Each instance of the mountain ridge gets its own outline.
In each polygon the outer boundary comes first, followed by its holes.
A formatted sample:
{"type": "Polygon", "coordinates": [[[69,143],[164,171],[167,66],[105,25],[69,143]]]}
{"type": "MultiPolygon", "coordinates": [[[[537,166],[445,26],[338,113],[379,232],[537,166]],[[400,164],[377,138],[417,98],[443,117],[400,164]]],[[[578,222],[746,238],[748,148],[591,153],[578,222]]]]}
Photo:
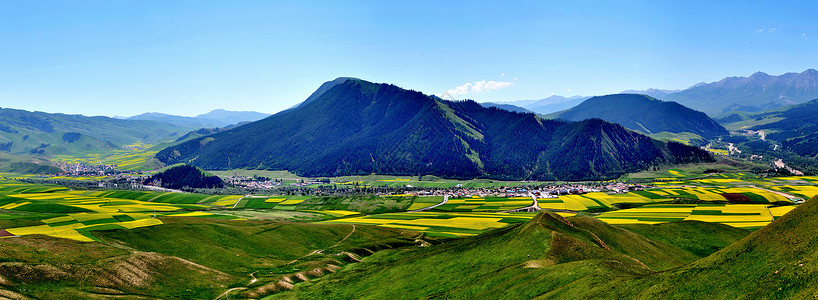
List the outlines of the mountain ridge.
{"type": "Polygon", "coordinates": [[[650,96],[637,94],[612,94],[614,95],[596,96],[588,99],[575,107],[556,114],[558,118],[571,121],[578,121],[591,118],[598,118],[621,125],[627,128],[649,134],[664,132],[681,133],[687,132],[696,134],[709,139],[729,134],[727,130],[705,114],[686,107],[676,102],[659,100],[650,96]]]}
{"type": "Polygon", "coordinates": [[[510,112],[495,108],[486,108],[473,101],[446,101],[388,84],[378,84],[356,79],[349,79],[325,91],[311,101],[262,120],[228,131],[195,139],[160,151],[156,157],[166,163],[187,162],[206,169],[223,169],[240,168],[288,170],[308,176],[334,176],[371,173],[412,175],[425,174],[456,178],[488,177],[502,179],[572,179],[613,178],[626,172],[664,163],[709,160],[710,156],[696,148],[659,142],[604,121],[592,120],[575,123],[542,119],[532,114],[510,112]]]}

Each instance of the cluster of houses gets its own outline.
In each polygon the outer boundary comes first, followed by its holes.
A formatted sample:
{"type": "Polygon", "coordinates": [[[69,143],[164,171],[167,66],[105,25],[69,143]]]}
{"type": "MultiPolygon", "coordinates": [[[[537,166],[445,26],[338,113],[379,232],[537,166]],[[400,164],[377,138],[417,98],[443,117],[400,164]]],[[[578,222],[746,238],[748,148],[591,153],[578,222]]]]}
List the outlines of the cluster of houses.
{"type": "Polygon", "coordinates": [[[73,176],[96,175],[102,175],[109,174],[116,171],[117,165],[111,165],[99,164],[93,165],[80,162],[81,163],[74,163],[56,162],[55,166],[65,171],[59,174],[61,176],[73,176]]]}
{"type": "Polygon", "coordinates": [[[440,196],[447,195],[455,198],[477,196],[484,197],[489,195],[500,197],[528,197],[533,195],[539,198],[555,198],[561,195],[582,194],[593,192],[622,193],[647,188],[648,186],[636,184],[628,184],[618,182],[614,183],[586,184],[570,184],[547,186],[543,186],[532,188],[513,187],[511,188],[465,188],[459,185],[452,189],[431,188],[402,192],[404,194],[411,194],[417,196],[440,196]]]}

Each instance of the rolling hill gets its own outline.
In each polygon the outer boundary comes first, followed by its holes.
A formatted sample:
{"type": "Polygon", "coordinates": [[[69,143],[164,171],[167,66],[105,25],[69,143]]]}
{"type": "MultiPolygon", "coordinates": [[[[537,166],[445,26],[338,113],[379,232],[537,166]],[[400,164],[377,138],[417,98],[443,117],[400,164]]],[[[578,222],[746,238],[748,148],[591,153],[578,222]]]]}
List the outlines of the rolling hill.
{"type": "Polygon", "coordinates": [[[5,108],[0,110],[0,150],[14,154],[28,154],[43,155],[47,157],[57,154],[97,152],[119,149],[123,146],[139,142],[152,143],[175,139],[193,128],[154,121],[134,120],[124,120],[105,117],[89,117],[80,115],[54,114],[5,108]]]}
{"type": "Polygon", "coordinates": [[[662,101],[646,95],[632,94],[615,94],[611,95],[593,97],[570,109],[556,114],[558,118],[571,121],[579,121],[594,118],[598,118],[621,125],[627,128],[649,134],[654,134],[664,132],[679,133],[690,132],[708,139],[729,134],[727,130],[705,114],[686,107],[678,103],[662,101]]]}
{"type": "Polygon", "coordinates": [[[695,222],[631,226],[641,234],[587,217],[564,218],[551,212],[542,212],[527,223],[490,232],[476,237],[463,239],[432,247],[394,250],[379,252],[352,268],[348,268],[315,282],[297,285],[293,290],[280,293],[273,299],[348,299],[360,297],[371,299],[388,299],[410,295],[414,298],[469,299],[517,299],[550,298],[569,299],[614,298],[640,292],[609,287],[623,281],[653,274],[678,267],[710,254],[746,236],[746,231],[723,225],[695,222]],[[606,291],[590,293],[596,288],[596,281],[607,282],[606,291]],[[678,232],[686,233],[684,242],[678,238],[678,232]]]}
{"type": "Polygon", "coordinates": [[[345,79],[327,89],[322,88],[301,105],[262,120],[227,131],[191,140],[162,150],[155,157],[168,164],[186,162],[208,170],[219,170],[240,168],[288,170],[303,176],[332,176],[370,174],[434,175],[457,178],[486,177],[508,179],[562,179],[571,180],[613,178],[625,173],[659,164],[706,161],[713,159],[702,150],[674,143],[663,143],[598,119],[576,122],[546,120],[531,114],[522,114],[494,108],[486,108],[473,101],[446,101],[386,84],[378,84],[356,79],[345,79]]]}
{"type": "Polygon", "coordinates": [[[349,298],[364,295],[368,298],[387,298],[410,294],[418,298],[589,299],[701,299],[808,299],[818,293],[818,251],[814,246],[818,241],[818,236],[813,229],[818,225],[818,199],[814,198],[762,229],[751,233],[724,225],[691,221],[651,225],[610,225],[589,217],[582,216],[563,218],[550,212],[543,212],[527,223],[494,231],[478,236],[423,249],[400,249],[377,253],[353,268],[345,269],[319,281],[297,285],[291,290],[275,295],[274,299],[309,298],[349,298]]]}

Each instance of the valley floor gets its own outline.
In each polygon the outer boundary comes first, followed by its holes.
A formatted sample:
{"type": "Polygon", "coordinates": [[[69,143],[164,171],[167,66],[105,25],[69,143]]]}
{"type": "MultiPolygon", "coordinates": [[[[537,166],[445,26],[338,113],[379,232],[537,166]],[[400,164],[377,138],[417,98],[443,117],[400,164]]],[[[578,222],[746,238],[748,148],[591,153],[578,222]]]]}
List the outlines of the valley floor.
{"type": "MultiPolygon", "coordinates": [[[[0,184],[0,295],[9,298],[102,298],[123,296],[200,298],[273,297],[296,298],[381,298],[412,293],[418,297],[479,298],[585,297],[590,290],[606,297],[692,295],[666,284],[674,278],[687,278],[699,270],[742,240],[768,241],[771,227],[782,227],[797,206],[818,194],[818,177],[761,178],[739,172],[692,178],[662,178],[622,193],[587,192],[557,195],[531,188],[496,194],[452,192],[442,197],[411,194],[374,196],[216,195],[148,191],[82,190],[55,185],[25,183],[8,179],[0,184]],[[621,293],[598,289],[623,285],[621,293]],[[634,291],[652,286],[647,293],[634,291]]],[[[791,285],[787,297],[803,294],[803,281],[791,285]]],[[[812,259],[807,253],[798,263],[810,266],[807,273],[792,273],[799,278],[812,271],[812,259]]],[[[770,255],[771,265],[777,265],[783,254],[770,255]]],[[[798,242],[809,241],[809,236],[798,238],[798,242]]]]}

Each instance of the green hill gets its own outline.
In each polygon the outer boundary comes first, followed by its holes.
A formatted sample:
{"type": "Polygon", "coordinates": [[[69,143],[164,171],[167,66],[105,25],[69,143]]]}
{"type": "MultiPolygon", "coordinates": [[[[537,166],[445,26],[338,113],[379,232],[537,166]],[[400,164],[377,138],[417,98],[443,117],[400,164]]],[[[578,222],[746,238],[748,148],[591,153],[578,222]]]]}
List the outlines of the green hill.
{"type": "Polygon", "coordinates": [[[572,108],[557,114],[558,118],[571,121],[579,121],[592,118],[598,118],[621,125],[627,128],[649,134],[657,134],[662,132],[681,133],[693,133],[708,139],[729,134],[727,130],[705,114],[686,107],[675,102],[669,102],[658,100],[649,96],[636,94],[617,94],[593,97],[572,108]]]}
{"type": "Polygon", "coordinates": [[[653,286],[644,293],[651,298],[657,297],[696,298],[700,297],[730,299],[744,298],[749,299],[802,299],[813,298],[818,292],[818,234],[815,229],[818,224],[818,199],[813,198],[779,219],[739,241],[712,255],[681,268],[646,279],[653,286]]]}
{"type": "Polygon", "coordinates": [[[152,121],[124,120],[105,117],[90,117],[79,115],[57,114],[2,108],[0,112],[0,151],[8,152],[12,154],[33,154],[48,157],[60,154],[71,154],[97,152],[102,152],[119,149],[123,146],[139,142],[152,143],[174,139],[193,128],[152,121]]]}
{"type": "Polygon", "coordinates": [[[186,162],[208,170],[220,170],[241,168],[254,169],[288,170],[301,176],[334,176],[371,174],[430,175],[459,178],[488,177],[506,179],[572,180],[613,178],[625,173],[660,164],[707,161],[712,158],[700,149],[673,143],[663,143],[598,119],[576,122],[546,120],[531,114],[516,113],[494,108],[486,108],[473,101],[443,101],[415,91],[405,90],[392,85],[371,83],[363,80],[345,78],[323,90],[328,84],[323,85],[316,96],[294,108],[232,130],[195,139],[162,150],[155,157],[168,164],[186,162]]]}
{"type": "Polygon", "coordinates": [[[172,189],[184,189],[207,188],[222,188],[226,184],[217,176],[213,175],[193,166],[183,164],[169,168],[148,178],[145,183],[172,189]]]}
{"type": "Polygon", "coordinates": [[[237,220],[219,220],[199,218],[172,217],[162,219],[163,225],[125,230],[119,229],[94,231],[102,242],[85,242],[35,235],[0,240],[0,298],[23,299],[92,299],[115,298],[138,299],[213,299],[232,288],[236,292],[244,291],[250,280],[255,277],[254,287],[274,285],[284,277],[294,283],[307,278],[317,278],[316,274],[331,273],[348,263],[363,256],[351,252],[412,245],[412,239],[417,233],[373,226],[361,226],[237,220]]]}
{"type": "Polygon", "coordinates": [[[360,263],[318,281],[296,285],[294,290],[278,294],[275,298],[344,299],[358,298],[369,299],[410,298],[495,299],[527,299],[552,295],[575,299],[585,291],[572,294],[571,287],[584,287],[596,280],[618,281],[650,275],[658,271],[675,268],[709,254],[747,235],[746,231],[722,225],[698,222],[637,226],[642,235],[587,217],[564,218],[549,212],[543,212],[529,222],[513,227],[493,231],[476,237],[463,239],[432,247],[381,251],[360,263]],[[691,234],[679,241],[677,230],[691,234]]]}

